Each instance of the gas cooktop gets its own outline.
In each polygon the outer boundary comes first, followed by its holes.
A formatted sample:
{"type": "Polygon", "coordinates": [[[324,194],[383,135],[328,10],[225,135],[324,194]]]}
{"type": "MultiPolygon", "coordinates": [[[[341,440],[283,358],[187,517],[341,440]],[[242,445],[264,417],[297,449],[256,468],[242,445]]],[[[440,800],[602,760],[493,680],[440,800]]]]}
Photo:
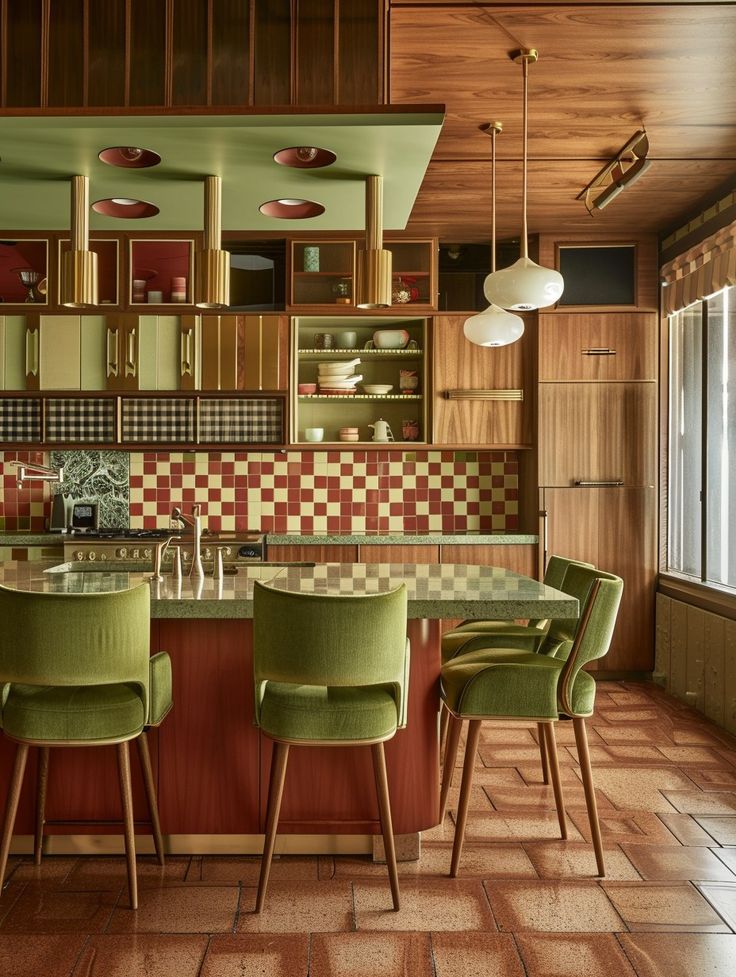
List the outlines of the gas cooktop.
{"type": "Polygon", "coordinates": [[[126,527],[116,527],[112,528],[107,528],[90,531],[71,531],[70,535],[80,538],[91,539],[161,539],[166,538],[176,533],[176,530],[158,529],[130,529],[126,527]]]}

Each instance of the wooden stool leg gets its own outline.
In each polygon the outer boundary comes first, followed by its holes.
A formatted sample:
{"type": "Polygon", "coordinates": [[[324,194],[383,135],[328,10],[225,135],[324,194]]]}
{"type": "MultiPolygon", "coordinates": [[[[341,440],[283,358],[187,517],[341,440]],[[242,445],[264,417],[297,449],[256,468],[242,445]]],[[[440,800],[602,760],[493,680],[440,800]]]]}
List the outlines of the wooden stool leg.
{"type": "Polygon", "coordinates": [[[586,729],[583,717],[572,718],[585,795],[589,821],[599,877],[605,876],[605,868],[602,841],[599,822],[586,729]]]}
{"type": "Polygon", "coordinates": [[[445,750],[450,714],[443,701],[440,701],[440,755],[443,756],[446,752],[445,750]]]}
{"type": "Polygon", "coordinates": [[[125,845],[127,865],[130,908],[134,910],[138,908],[134,821],[133,810],[129,746],[128,741],[117,744],[117,755],[124,828],[125,845]]]}
{"type": "Polygon", "coordinates": [[[136,740],[143,777],[150,817],[155,848],[159,864],[164,866],[164,850],[154,780],[146,734],[144,730],[136,740]]]}
{"type": "Polygon", "coordinates": [[[545,729],[545,723],[537,723],[540,757],[542,770],[543,784],[548,785],[550,781],[549,778],[549,768],[546,744],[545,729]]]}
{"type": "Polygon", "coordinates": [[[47,788],[50,748],[45,746],[39,748],[39,759],[37,775],[36,817],[34,843],[34,864],[40,867],[42,858],[42,851],[45,816],[45,804],[47,788]]]}
{"type": "Polygon", "coordinates": [[[398,875],[387,775],[385,759],[384,744],[380,742],[372,745],[372,755],[379,811],[390,883],[394,910],[398,911],[400,907],[400,899],[398,875]]]}
{"type": "Polygon", "coordinates": [[[560,829],[562,840],[567,839],[567,830],[563,791],[559,765],[554,723],[543,723],[542,728],[543,734],[546,740],[547,753],[560,829]]]}
{"type": "Polygon", "coordinates": [[[443,770],[440,800],[439,821],[440,825],[444,820],[446,812],[447,800],[452,784],[463,720],[453,715],[445,708],[447,714],[449,718],[449,725],[443,770]]]}
{"type": "Polygon", "coordinates": [[[271,764],[266,831],[258,888],[255,912],[261,913],[264,905],[277,831],[278,821],[286,773],[290,745],[275,741],[271,764]]]}
{"type": "Polygon", "coordinates": [[[7,796],[3,828],[2,841],[0,845],[0,892],[4,883],[8,857],[23,779],[29,747],[27,743],[18,743],[16,750],[13,770],[7,796]]]}
{"type": "Polygon", "coordinates": [[[473,773],[476,754],[480,736],[482,720],[470,720],[463,769],[463,773],[453,848],[450,874],[453,878],[457,877],[472,790],[473,773]]]}

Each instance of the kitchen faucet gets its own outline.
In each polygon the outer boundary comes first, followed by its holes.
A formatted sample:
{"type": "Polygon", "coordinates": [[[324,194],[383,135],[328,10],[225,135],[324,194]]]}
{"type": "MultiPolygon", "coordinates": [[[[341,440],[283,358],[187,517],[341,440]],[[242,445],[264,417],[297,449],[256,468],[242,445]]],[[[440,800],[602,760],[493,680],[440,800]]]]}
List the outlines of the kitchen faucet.
{"type": "Polygon", "coordinates": [[[201,513],[201,504],[194,504],[192,508],[192,515],[188,516],[182,513],[181,508],[176,507],[172,510],[171,519],[176,520],[186,525],[191,525],[193,532],[193,556],[189,575],[204,579],[204,573],[201,558],[201,538],[202,534],[201,513]]]}
{"type": "Polygon", "coordinates": [[[63,482],[63,474],[64,470],[62,466],[57,469],[46,466],[39,463],[14,461],[9,463],[10,467],[14,467],[18,469],[17,483],[17,488],[22,488],[25,482],[30,481],[63,482]]]}
{"type": "Polygon", "coordinates": [[[180,536],[173,535],[166,539],[156,544],[153,553],[153,563],[151,580],[162,581],[164,578],[161,571],[163,558],[168,548],[173,541],[182,539],[180,536]]]}

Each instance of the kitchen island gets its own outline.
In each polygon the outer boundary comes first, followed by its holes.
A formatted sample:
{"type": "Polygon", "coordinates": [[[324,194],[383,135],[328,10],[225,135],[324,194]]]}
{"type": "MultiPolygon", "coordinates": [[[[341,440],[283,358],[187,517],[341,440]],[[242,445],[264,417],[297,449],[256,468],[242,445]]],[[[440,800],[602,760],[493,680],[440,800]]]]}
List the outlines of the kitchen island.
{"type": "MultiPolygon", "coordinates": [[[[454,564],[430,565],[376,563],[303,566],[248,566],[221,580],[164,579],[151,585],[151,652],[166,650],[172,657],[175,706],[160,728],[150,735],[163,829],[171,852],[259,852],[263,833],[271,746],[253,725],[252,600],[255,579],[288,591],[334,594],[376,593],[407,583],[411,661],[408,726],[385,746],[396,833],[412,835],[436,825],[439,787],[438,687],[442,619],[576,617],[577,601],[531,579],[501,568],[454,564]]],[[[320,748],[305,747],[294,750],[281,811],[281,850],[339,852],[370,851],[372,835],[380,833],[368,750],[351,747],[320,748]]],[[[52,751],[47,800],[48,820],[74,822],[48,826],[48,851],[117,850],[118,838],[105,840],[119,817],[115,762],[112,748],[68,749],[52,751]]],[[[77,571],[75,566],[10,562],[0,565],[0,585],[30,591],[88,593],[124,589],[149,580],[150,572],[77,571]]],[[[33,823],[33,776],[28,777],[17,820],[15,850],[27,850],[33,823]]],[[[15,745],[0,741],[0,783],[6,784],[15,745]]],[[[146,811],[140,783],[135,789],[136,812],[146,811]]],[[[304,653],[310,653],[306,635],[304,653]]]]}

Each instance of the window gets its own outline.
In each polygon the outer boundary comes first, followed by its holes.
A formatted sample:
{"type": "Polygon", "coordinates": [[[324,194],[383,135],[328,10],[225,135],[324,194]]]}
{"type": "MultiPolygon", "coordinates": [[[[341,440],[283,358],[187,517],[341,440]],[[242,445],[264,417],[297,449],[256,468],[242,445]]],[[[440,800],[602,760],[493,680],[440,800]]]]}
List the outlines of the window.
{"type": "Polygon", "coordinates": [[[667,569],[707,583],[736,589],[736,288],[729,288],[670,316],[670,368],[668,522],[668,546],[667,569]]]}

